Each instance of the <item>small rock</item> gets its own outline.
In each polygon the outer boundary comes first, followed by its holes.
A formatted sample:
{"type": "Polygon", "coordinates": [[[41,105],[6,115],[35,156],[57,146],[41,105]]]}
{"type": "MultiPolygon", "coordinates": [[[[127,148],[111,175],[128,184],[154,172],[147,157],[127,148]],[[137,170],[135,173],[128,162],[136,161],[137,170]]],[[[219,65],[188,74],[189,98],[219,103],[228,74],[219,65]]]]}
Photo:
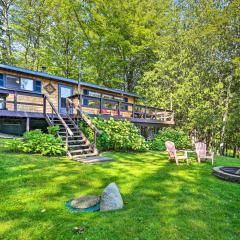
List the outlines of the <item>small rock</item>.
{"type": "Polygon", "coordinates": [[[115,210],[123,208],[123,201],[121,195],[117,186],[115,183],[110,183],[104,190],[101,197],[100,206],[100,211],[106,211],[115,210]]]}
{"type": "Polygon", "coordinates": [[[74,229],[74,233],[75,231],[77,234],[81,234],[85,232],[86,228],[85,226],[80,226],[78,227],[74,227],[73,231],[74,229]]]}
{"type": "Polygon", "coordinates": [[[83,196],[73,200],[72,199],[71,206],[74,208],[88,208],[93,206],[100,202],[100,197],[92,195],[88,195],[90,196],[83,196]]]}

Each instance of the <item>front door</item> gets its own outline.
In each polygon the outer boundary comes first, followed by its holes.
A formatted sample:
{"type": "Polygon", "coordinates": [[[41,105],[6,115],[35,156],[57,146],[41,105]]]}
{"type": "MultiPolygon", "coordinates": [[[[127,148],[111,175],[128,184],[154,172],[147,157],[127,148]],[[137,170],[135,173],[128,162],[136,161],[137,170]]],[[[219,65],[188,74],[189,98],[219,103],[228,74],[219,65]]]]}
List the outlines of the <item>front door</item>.
{"type": "Polygon", "coordinates": [[[72,95],[73,95],[73,88],[69,86],[61,85],[59,85],[59,111],[61,114],[65,114],[66,112],[66,98],[72,95]]]}

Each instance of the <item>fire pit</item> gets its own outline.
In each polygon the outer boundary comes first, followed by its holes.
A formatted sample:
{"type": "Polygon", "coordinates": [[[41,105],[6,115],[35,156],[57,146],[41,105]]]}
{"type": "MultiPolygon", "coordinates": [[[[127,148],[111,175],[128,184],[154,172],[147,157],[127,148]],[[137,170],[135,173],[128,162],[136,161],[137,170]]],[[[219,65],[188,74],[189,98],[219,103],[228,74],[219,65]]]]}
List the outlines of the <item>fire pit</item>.
{"type": "Polygon", "coordinates": [[[236,182],[240,183],[240,167],[228,167],[220,166],[218,167],[214,167],[213,170],[213,174],[218,177],[222,179],[227,181],[236,182]]]}

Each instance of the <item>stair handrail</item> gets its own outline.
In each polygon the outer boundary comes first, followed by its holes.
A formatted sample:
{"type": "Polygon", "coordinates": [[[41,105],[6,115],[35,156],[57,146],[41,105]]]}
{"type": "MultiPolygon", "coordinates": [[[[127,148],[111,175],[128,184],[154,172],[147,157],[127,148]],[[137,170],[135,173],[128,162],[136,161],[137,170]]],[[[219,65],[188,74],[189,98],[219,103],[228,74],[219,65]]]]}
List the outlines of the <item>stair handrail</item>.
{"type": "Polygon", "coordinates": [[[64,127],[67,133],[71,136],[73,136],[73,133],[66,123],[61,116],[54,105],[51,99],[45,94],[44,95],[44,115],[47,116],[46,104],[46,100],[48,102],[52,109],[55,113],[60,121],[64,127]]]}

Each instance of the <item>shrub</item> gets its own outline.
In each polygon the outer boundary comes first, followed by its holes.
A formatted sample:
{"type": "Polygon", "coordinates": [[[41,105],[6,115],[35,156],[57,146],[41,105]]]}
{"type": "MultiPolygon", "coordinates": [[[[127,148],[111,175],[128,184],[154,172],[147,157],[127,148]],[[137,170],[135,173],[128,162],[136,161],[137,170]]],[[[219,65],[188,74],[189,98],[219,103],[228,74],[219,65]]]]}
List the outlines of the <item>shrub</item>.
{"type": "Polygon", "coordinates": [[[191,142],[189,138],[184,132],[175,130],[175,129],[170,128],[166,128],[164,129],[159,131],[158,134],[157,133],[152,141],[149,141],[149,148],[152,150],[157,150],[161,151],[165,150],[165,141],[171,141],[175,143],[176,148],[180,149],[183,148],[187,148],[191,147],[191,142]]]}
{"type": "MultiPolygon", "coordinates": [[[[147,150],[147,145],[144,139],[140,134],[138,128],[132,123],[126,120],[124,121],[117,121],[112,118],[106,120],[99,118],[93,118],[92,120],[94,124],[101,132],[100,136],[98,136],[97,141],[97,148],[100,150],[106,150],[127,151],[131,150],[138,151],[143,151],[147,150]]],[[[93,139],[93,133],[84,123],[80,123],[80,128],[88,138],[92,141],[93,139]]]]}
{"type": "Polygon", "coordinates": [[[53,126],[49,126],[47,129],[49,134],[54,135],[52,136],[57,136],[57,132],[60,130],[60,126],[59,125],[55,125],[53,126]]]}
{"type": "Polygon", "coordinates": [[[12,150],[26,153],[39,153],[43,155],[53,156],[56,155],[61,155],[65,153],[66,152],[62,139],[54,136],[55,135],[42,133],[42,131],[37,129],[37,130],[30,131],[25,133],[23,137],[24,137],[23,140],[17,139],[11,142],[11,148],[12,150]]]}

